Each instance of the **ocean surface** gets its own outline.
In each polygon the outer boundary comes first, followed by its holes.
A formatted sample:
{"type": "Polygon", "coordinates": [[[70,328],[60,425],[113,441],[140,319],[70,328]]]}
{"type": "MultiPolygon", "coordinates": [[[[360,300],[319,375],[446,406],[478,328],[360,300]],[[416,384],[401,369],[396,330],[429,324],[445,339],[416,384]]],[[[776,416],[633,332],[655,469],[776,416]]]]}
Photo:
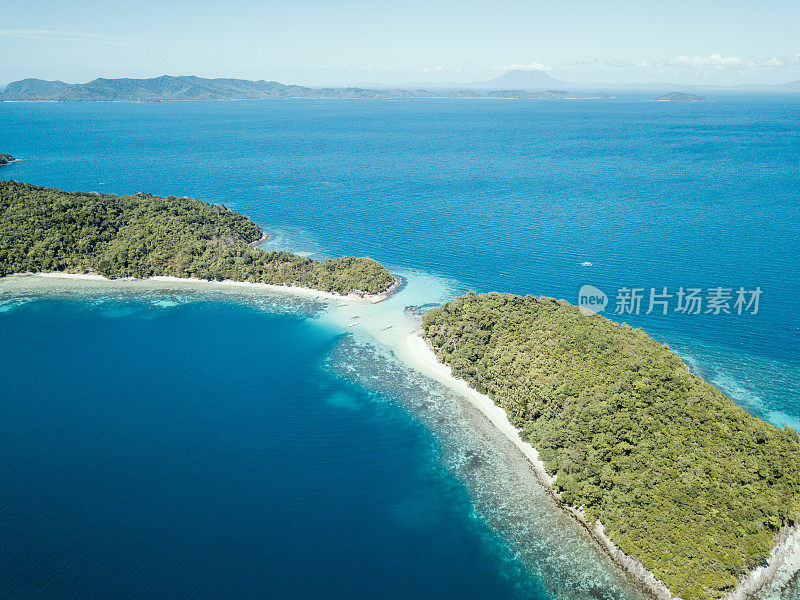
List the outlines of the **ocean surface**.
{"type": "MultiPolygon", "coordinates": [[[[406,288],[353,327],[345,308],[306,299],[158,286],[93,285],[0,285],[0,590],[3,598],[325,598],[642,598],[584,534],[547,499],[520,454],[460,397],[410,368],[396,353],[396,339],[370,323],[397,323],[390,333],[409,326],[404,306],[445,301],[469,290],[556,296],[576,303],[580,287],[591,284],[608,295],[607,316],[642,328],[683,355],[688,365],[751,412],[778,425],[800,425],[800,95],[715,95],[709,103],[654,103],[633,95],[608,101],[279,101],[129,104],[0,103],[0,149],[24,160],[0,169],[0,177],[71,190],[193,196],[246,213],[273,235],[265,245],[315,256],[369,255],[407,278],[406,288]],[[676,312],[680,287],[730,290],[729,314],[676,312]],[[625,288],[643,290],[640,313],[613,314],[625,288]],[[761,290],[758,308],[735,307],[737,289],[761,290]],[[651,290],[671,294],[665,316],[658,304],[647,314],[651,290]]],[[[769,597],[800,598],[795,584],[769,597]]]]}

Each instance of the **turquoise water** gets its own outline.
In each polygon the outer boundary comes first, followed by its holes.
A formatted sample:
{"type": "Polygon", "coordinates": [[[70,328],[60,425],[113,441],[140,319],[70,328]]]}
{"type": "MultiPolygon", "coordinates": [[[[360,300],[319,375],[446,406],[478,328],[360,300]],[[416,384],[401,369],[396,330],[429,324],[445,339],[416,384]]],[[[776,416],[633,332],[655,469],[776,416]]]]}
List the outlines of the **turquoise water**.
{"type": "Polygon", "coordinates": [[[501,561],[478,521],[469,519],[469,501],[462,488],[437,465],[429,434],[407,416],[320,367],[337,338],[295,316],[278,316],[246,306],[206,300],[163,306],[154,300],[108,299],[92,303],[53,300],[30,303],[2,320],[3,380],[14,383],[4,394],[1,457],[4,483],[0,492],[4,549],[0,563],[3,598],[154,598],[331,597],[346,591],[358,597],[423,597],[431,582],[460,582],[444,596],[457,597],[457,591],[502,597],[514,594],[501,561]]]}
{"type": "MultiPolygon", "coordinates": [[[[2,490],[0,581],[6,597],[85,597],[98,589],[103,597],[424,596],[581,598],[638,596],[573,526],[559,517],[494,433],[447,392],[413,374],[380,345],[360,339],[317,306],[287,300],[253,301],[158,290],[135,296],[71,292],[43,299],[41,292],[0,306],[0,373],[4,376],[0,454],[9,483],[2,490]]],[[[582,284],[596,285],[612,297],[620,287],[762,287],[763,293],[757,315],[626,315],[624,319],[668,343],[696,370],[752,412],[779,424],[800,424],[800,284],[794,275],[800,258],[800,99],[762,96],[721,97],[700,106],[642,102],[297,101],[137,104],[0,104],[1,149],[25,160],[0,170],[1,177],[67,189],[190,195],[242,210],[274,235],[268,245],[323,256],[367,254],[408,275],[412,285],[397,302],[441,301],[470,289],[542,294],[575,300],[582,284]]]]}

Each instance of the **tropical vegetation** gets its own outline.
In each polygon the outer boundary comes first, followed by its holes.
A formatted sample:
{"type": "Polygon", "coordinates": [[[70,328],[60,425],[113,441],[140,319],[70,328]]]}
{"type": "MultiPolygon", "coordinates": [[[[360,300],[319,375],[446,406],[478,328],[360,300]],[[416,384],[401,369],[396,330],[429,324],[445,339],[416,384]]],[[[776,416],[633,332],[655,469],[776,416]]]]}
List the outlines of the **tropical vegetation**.
{"type": "Polygon", "coordinates": [[[318,261],[285,252],[266,252],[252,245],[262,237],[262,230],[247,217],[220,206],[194,199],[139,194],[128,196],[81,192],[68,192],[9,181],[0,181],[0,276],[28,272],[98,273],[109,278],[162,276],[191,277],[210,280],[231,280],[306,287],[341,294],[383,292],[393,284],[394,278],[381,264],[369,258],[348,257],[318,261]]]}
{"type": "Polygon", "coordinates": [[[547,298],[494,293],[466,295],[427,312],[423,321],[424,334],[441,361],[451,366],[454,373],[502,407],[525,439],[537,448],[564,502],[582,509],[592,523],[598,518],[613,542],[627,554],[638,559],[677,595],[687,600],[718,598],[736,586],[739,578],[767,559],[781,529],[800,522],[800,441],[794,429],[775,427],[743,410],[716,388],[691,373],[676,354],[640,330],[615,323],[599,315],[586,316],[566,302],[547,298]]]}

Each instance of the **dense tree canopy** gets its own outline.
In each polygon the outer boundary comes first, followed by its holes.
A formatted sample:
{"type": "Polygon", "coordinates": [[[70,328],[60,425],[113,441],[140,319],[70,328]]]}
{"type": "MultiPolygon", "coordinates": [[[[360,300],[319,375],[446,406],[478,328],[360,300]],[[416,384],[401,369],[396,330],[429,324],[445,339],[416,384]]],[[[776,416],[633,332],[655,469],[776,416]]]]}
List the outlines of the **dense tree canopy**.
{"type": "Polygon", "coordinates": [[[643,332],[595,315],[587,317],[564,301],[507,294],[467,295],[427,312],[423,324],[425,335],[442,361],[453,367],[453,372],[503,407],[524,438],[538,449],[565,502],[582,507],[591,519],[600,519],[612,540],[627,554],[638,559],[674,592],[686,600],[718,598],[737,584],[737,578],[767,559],[780,527],[800,521],[800,442],[793,428],[779,429],[747,413],[710,384],[689,372],[678,356],[643,332]]]}
{"type": "Polygon", "coordinates": [[[390,287],[395,279],[384,267],[372,259],[348,257],[320,262],[284,252],[265,252],[250,245],[261,238],[262,230],[247,217],[219,206],[193,199],[149,195],[121,196],[50,189],[9,181],[0,181],[0,276],[21,272],[60,271],[74,273],[97,273],[112,278],[160,275],[218,280],[226,279],[313,288],[343,294],[354,292],[379,293],[390,287]]]}

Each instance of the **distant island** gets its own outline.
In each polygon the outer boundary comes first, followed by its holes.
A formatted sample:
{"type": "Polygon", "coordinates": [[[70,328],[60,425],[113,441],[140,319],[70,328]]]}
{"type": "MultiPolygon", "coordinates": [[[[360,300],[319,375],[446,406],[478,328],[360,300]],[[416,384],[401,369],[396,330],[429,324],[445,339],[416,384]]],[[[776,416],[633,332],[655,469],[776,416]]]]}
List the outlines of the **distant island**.
{"type": "Polygon", "coordinates": [[[81,192],[70,192],[11,181],[0,181],[0,277],[20,273],[60,272],[78,274],[94,273],[110,278],[165,276],[221,281],[226,280],[303,287],[336,294],[379,295],[391,291],[398,281],[380,264],[369,258],[348,257],[318,261],[284,252],[267,252],[252,246],[264,236],[262,230],[246,216],[216,205],[194,199],[139,194],[126,196],[81,192]]]}
{"type": "Polygon", "coordinates": [[[459,98],[496,99],[606,99],[611,97],[601,93],[581,93],[559,90],[533,91],[518,89],[371,89],[352,87],[337,87],[317,88],[295,85],[286,85],[273,81],[256,81],[226,78],[209,79],[192,76],[163,76],[149,79],[98,79],[82,84],[71,84],[60,81],[47,81],[39,79],[26,79],[10,83],[0,94],[0,101],[52,101],[75,102],[108,101],[143,102],[170,101],[209,101],[287,98],[314,99],[394,99],[459,98]]]}
{"type": "Polygon", "coordinates": [[[653,99],[654,101],[665,102],[701,102],[708,101],[708,98],[702,96],[681,92],[671,92],[657,97],[653,99]]]}
{"type": "Polygon", "coordinates": [[[15,157],[10,154],[8,154],[2,153],[4,154],[0,154],[0,166],[10,164],[16,161],[15,157]]]}
{"type": "MultiPolygon", "coordinates": [[[[765,564],[779,541],[797,538],[800,519],[800,439],[795,429],[776,427],[747,413],[720,391],[690,372],[677,355],[643,332],[596,315],[585,317],[577,307],[556,299],[496,293],[468,294],[428,311],[423,320],[423,334],[441,362],[451,367],[453,373],[502,408],[523,439],[536,448],[546,470],[542,477],[556,496],[600,538],[616,546],[611,554],[658,597],[680,596],[684,600],[716,600],[741,585],[739,592],[754,592],[769,576],[747,578],[765,564]],[[641,565],[653,574],[646,577],[638,570],[641,565]],[[631,567],[630,556],[641,564],[631,567]]],[[[768,568],[775,570],[782,560],[775,557],[768,568]]]]}

